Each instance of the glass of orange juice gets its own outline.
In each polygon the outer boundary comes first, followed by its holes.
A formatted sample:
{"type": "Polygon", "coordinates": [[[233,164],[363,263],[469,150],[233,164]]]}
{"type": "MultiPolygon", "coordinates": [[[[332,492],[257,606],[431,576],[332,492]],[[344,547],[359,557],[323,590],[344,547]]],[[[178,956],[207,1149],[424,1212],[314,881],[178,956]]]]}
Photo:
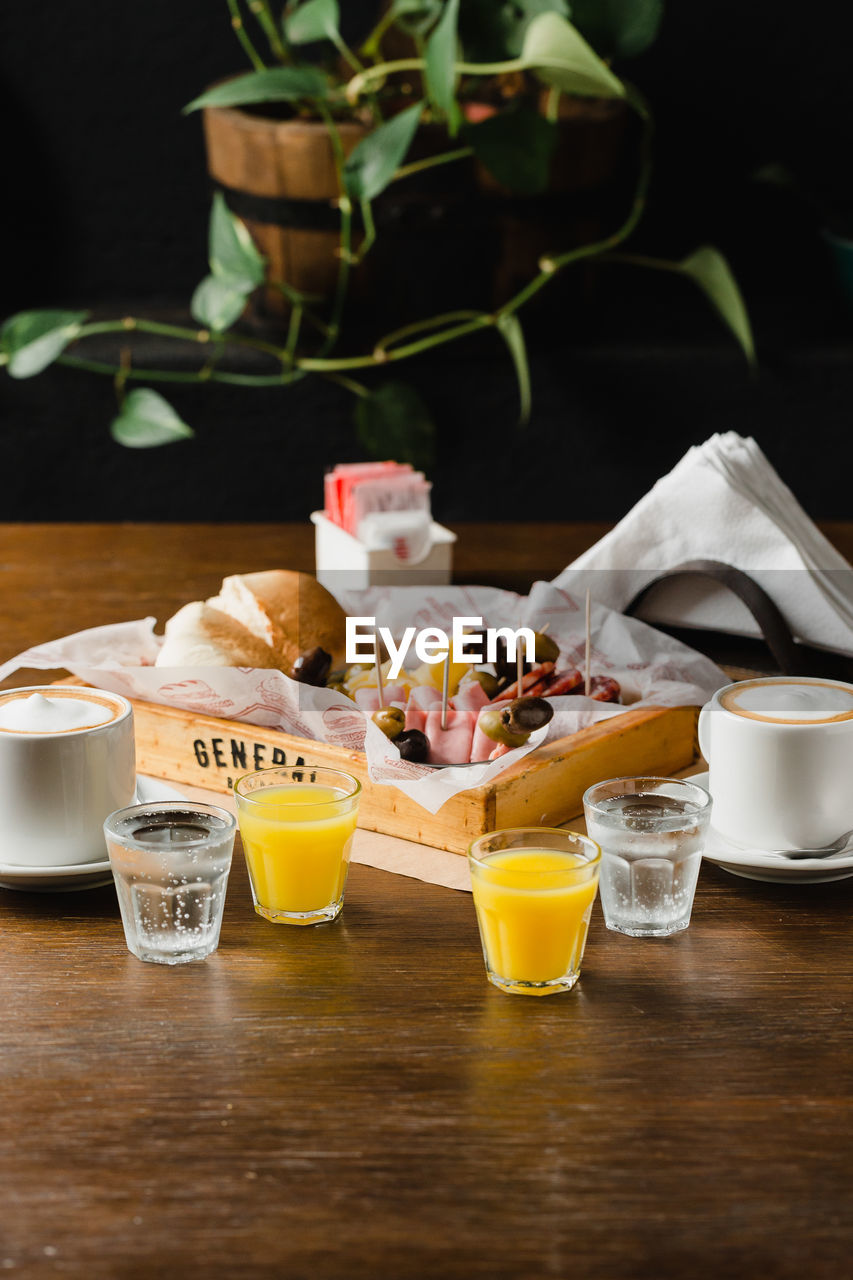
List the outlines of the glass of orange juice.
{"type": "Polygon", "coordinates": [[[334,920],[342,909],[353,835],[356,825],[362,784],[349,774],[334,769],[297,766],[265,769],[240,778],[234,787],[239,823],[256,912],[271,922],[310,925],[334,920]]]}
{"type": "Polygon", "coordinates": [[[488,833],[473,841],[468,850],[473,894],[488,979],[504,992],[538,996],[570,990],[578,980],[599,873],[601,850],[592,839],[577,833],[554,828],[532,827],[508,829],[488,833]]]}

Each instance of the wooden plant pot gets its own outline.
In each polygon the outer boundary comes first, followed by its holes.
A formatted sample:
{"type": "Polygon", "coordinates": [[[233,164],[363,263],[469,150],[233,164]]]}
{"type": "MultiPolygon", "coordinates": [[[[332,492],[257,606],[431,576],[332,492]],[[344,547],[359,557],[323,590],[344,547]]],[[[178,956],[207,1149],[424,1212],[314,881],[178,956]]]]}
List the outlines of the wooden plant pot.
{"type": "MultiPolygon", "coordinates": [[[[396,185],[381,197],[374,209],[380,239],[369,258],[371,293],[382,299],[387,324],[404,324],[415,315],[472,305],[467,293],[473,291],[478,305],[499,305],[536,272],[541,253],[596,238],[600,231],[597,191],[605,191],[629,152],[625,105],[568,99],[562,104],[559,142],[552,166],[550,193],[541,198],[515,200],[472,161],[433,170],[396,185]]],[[[267,259],[269,276],[308,294],[331,298],[337,280],[340,217],[334,155],[325,123],[302,119],[280,120],[237,108],[208,108],[203,112],[208,171],[267,259]]],[[[257,323],[279,325],[290,308],[281,291],[267,287],[252,300],[250,315],[257,323]]],[[[410,159],[446,150],[444,131],[428,126],[418,132],[410,159]]],[[[365,136],[366,125],[352,121],[337,122],[345,155],[365,136]]],[[[356,297],[366,301],[368,284],[362,267],[352,280],[356,297]]]]}
{"type": "MultiPolygon", "coordinates": [[[[337,204],[339,192],[330,138],[325,123],[301,119],[276,120],[236,108],[206,108],[203,113],[209,175],[225,194],[230,208],[242,218],[261,252],[267,257],[269,276],[303,292],[327,297],[332,293],[337,276],[340,216],[337,204]]],[[[365,133],[363,125],[343,120],[337,124],[344,151],[348,155],[365,133]]],[[[263,292],[262,309],[274,315],[282,315],[290,308],[280,291],[270,287],[263,292]]]]}

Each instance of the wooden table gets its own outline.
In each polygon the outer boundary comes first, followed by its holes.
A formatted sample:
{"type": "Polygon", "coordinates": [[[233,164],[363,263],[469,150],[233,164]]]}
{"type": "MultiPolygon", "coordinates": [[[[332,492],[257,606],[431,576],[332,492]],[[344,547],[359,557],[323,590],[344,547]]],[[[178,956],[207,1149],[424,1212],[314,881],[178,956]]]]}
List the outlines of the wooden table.
{"type": "MultiPolygon", "coordinates": [[[[506,997],[485,982],[470,896],[355,865],[342,920],[327,928],[304,932],[269,925],[252,913],[243,860],[236,855],[220,949],[207,963],[172,970],[138,963],[125,949],[113,890],[46,896],[0,891],[4,995],[0,1020],[0,1171],[4,1208],[0,1239],[0,1270],[25,1277],[338,1278],[345,1280],[444,1277],[533,1280],[546,1277],[840,1277],[850,1274],[853,1105],[851,881],[799,888],[755,883],[704,867],[690,931],[668,941],[635,940],[606,932],[596,907],[580,986],[570,995],[535,1001],[506,997]]],[[[211,593],[223,572],[311,560],[304,531],[267,527],[0,526],[0,656],[73,629],[151,612],[162,618],[188,598],[211,593]]],[[[597,531],[548,525],[517,538],[504,529],[507,573],[554,570],[597,531]]],[[[475,572],[478,544],[488,565],[489,531],[463,531],[459,560],[475,572]]],[[[835,530],[849,554],[853,530],[835,530]]]]}

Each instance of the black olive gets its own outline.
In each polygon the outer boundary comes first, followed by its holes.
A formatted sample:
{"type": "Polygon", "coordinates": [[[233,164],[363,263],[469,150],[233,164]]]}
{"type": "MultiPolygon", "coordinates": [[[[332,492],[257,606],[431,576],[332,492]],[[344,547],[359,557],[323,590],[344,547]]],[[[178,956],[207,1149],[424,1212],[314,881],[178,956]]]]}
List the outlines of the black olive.
{"type": "Polygon", "coordinates": [[[291,678],[298,682],[320,687],[324,687],[331,668],[331,656],[319,646],[315,646],[299,655],[294,663],[290,674],[291,678]]]}
{"type": "Polygon", "coordinates": [[[529,734],[548,723],[553,718],[553,706],[545,699],[533,696],[525,696],[513,700],[502,712],[503,721],[510,733],[522,733],[529,734]]]}
{"type": "Polygon", "coordinates": [[[401,758],[413,762],[426,762],[429,754],[429,743],[425,734],[418,730],[413,729],[403,731],[394,740],[399,749],[401,758]]]}

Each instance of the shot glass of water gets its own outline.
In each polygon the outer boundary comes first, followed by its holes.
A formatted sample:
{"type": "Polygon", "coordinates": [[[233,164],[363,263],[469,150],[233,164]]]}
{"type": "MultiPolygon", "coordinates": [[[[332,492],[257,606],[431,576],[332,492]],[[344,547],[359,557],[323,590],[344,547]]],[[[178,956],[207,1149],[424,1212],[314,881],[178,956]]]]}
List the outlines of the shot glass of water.
{"type": "Polygon", "coordinates": [[[583,798],[588,833],[601,847],[600,895],[607,929],[637,937],[664,937],[688,928],[712,804],[709,792],[690,782],[664,778],[640,777],[608,780],[589,788],[583,798]]]}
{"type": "Polygon", "coordinates": [[[230,812],[214,805],[184,801],[168,801],[130,806],[114,812],[105,821],[104,830],[128,948],[140,960],[172,965],[205,959],[218,945],[237,822],[230,812]]]}

